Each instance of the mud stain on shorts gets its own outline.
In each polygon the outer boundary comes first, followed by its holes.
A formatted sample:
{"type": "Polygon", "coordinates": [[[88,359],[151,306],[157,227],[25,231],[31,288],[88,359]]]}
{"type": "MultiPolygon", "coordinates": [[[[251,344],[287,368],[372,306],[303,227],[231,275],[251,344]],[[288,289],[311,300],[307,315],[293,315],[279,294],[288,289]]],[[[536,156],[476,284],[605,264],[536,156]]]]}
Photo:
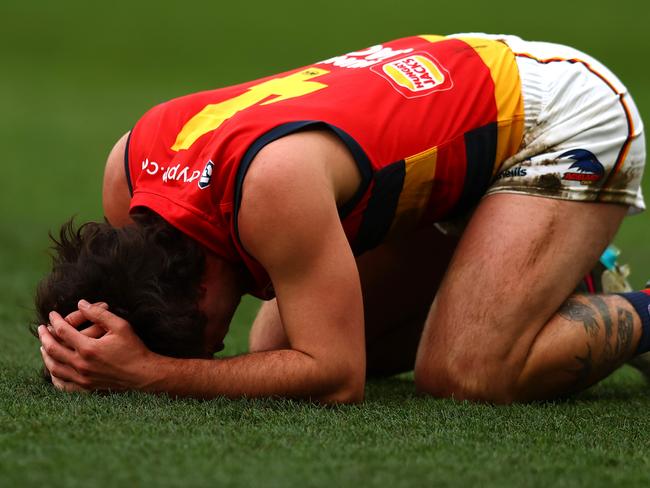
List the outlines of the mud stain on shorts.
{"type": "Polygon", "coordinates": [[[544,174],[536,177],[531,181],[530,185],[536,187],[541,190],[551,193],[556,194],[561,190],[563,185],[561,177],[557,174],[544,174]]]}
{"type": "Polygon", "coordinates": [[[536,124],[524,133],[518,152],[531,150],[538,151],[536,154],[543,154],[549,149],[549,145],[537,141],[543,136],[548,129],[550,125],[547,121],[537,121],[536,124]]]}
{"type": "MultiPolygon", "coordinates": [[[[549,152],[554,148],[549,144],[539,143],[535,143],[531,145],[524,147],[514,155],[503,162],[503,163],[499,168],[499,172],[505,171],[519,164],[530,166],[541,164],[537,161],[532,162],[532,158],[549,152]]],[[[550,162],[546,164],[551,164],[550,162]]]]}
{"type": "Polygon", "coordinates": [[[629,191],[634,186],[633,183],[640,181],[642,169],[637,167],[630,168],[625,168],[617,172],[611,179],[606,188],[617,191],[629,191]]]}

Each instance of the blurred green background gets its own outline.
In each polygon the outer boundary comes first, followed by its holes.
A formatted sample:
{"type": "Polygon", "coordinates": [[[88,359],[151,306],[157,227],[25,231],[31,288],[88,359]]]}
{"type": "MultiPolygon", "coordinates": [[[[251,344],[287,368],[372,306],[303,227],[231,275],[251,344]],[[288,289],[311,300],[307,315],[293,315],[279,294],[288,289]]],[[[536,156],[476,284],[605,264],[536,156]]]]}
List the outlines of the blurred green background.
{"type": "MultiPolygon", "coordinates": [[[[199,461],[206,449],[231,461],[229,484],[265,481],[265,461],[272,460],[276,486],[290,478],[294,486],[323,485],[342,471],[352,487],[361,482],[380,485],[383,479],[371,474],[380,470],[391,485],[438,479],[447,484],[457,476],[472,484],[544,486],[565,475],[563,486],[594,485],[619,481],[638,482],[648,471],[647,400],[631,370],[574,404],[502,409],[414,399],[410,382],[392,380],[369,387],[370,401],[364,407],[332,412],[291,404],[231,402],[176,403],[140,396],[83,399],[49,394],[33,375],[39,361],[35,342],[25,332],[34,285],[47,268],[47,232],[74,214],[81,220],[101,219],[100,188],[104,161],[112,145],[151,106],[172,97],[260,77],[398,37],[416,34],[479,31],[516,34],[525,38],[570,44],[602,60],[628,85],[643,116],[650,117],[650,70],[648,62],[650,6],[644,1],[497,1],[411,2],[332,0],[327,2],[273,1],[115,1],[111,2],[0,0],[0,486],[7,467],[21,469],[23,478],[41,486],[44,481],[58,480],[55,484],[83,486],[96,473],[112,477],[114,483],[183,485],[182,473],[195,472],[194,481],[204,485],[216,471],[210,460],[199,461]],[[136,458],[144,469],[122,470],[136,458]],[[300,445],[299,454],[285,454],[291,443],[300,445]],[[243,424],[247,426],[245,441],[237,440],[243,424]],[[192,433],[181,443],[174,442],[186,432],[192,433]],[[245,474],[248,458],[254,471],[245,474]],[[78,455],[91,464],[76,463],[78,455]],[[483,471],[472,469],[477,460],[483,471]],[[308,477],[318,471],[318,481],[308,477]]],[[[650,275],[650,215],[628,218],[616,240],[633,269],[633,282],[638,288],[650,275]]],[[[255,304],[246,300],[228,344],[228,352],[242,352],[255,304]]]]}

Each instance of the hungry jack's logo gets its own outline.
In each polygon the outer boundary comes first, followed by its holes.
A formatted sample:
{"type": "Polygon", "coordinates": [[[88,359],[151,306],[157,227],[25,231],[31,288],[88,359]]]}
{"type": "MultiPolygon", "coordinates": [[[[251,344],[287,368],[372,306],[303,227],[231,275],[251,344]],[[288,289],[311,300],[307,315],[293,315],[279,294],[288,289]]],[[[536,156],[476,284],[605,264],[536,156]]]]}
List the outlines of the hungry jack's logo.
{"type": "Polygon", "coordinates": [[[382,64],[374,66],[370,69],[385,79],[392,85],[394,89],[407,98],[415,98],[425,96],[438,91],[444,91],[453,88],[453,81],[447,69],[428,53],[424,52],[416,52],[382,64]]]}

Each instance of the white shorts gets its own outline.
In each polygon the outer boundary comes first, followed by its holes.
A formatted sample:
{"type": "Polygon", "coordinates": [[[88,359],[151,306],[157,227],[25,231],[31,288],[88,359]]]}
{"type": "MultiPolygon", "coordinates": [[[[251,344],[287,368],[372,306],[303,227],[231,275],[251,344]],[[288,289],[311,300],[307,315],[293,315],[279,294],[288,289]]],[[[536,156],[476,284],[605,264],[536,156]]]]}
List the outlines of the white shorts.
{"type": "Polygon", "coordinates": [[[637,109],[626,88],[614,74],[595,59],[573,48],[544,42],[528,42],[514,36],[478,34],[455,34],[460,37],[468,36],[503,40],[514,52],[520,72],[525,115],[525,130],[522,145],[514,156],[505,161],[487,193],[523,193],[568,200],[610,202],[629,206],[631,214],[646,209],[640,185],[645,163],[645,145],[642,122],[637,109]]]}

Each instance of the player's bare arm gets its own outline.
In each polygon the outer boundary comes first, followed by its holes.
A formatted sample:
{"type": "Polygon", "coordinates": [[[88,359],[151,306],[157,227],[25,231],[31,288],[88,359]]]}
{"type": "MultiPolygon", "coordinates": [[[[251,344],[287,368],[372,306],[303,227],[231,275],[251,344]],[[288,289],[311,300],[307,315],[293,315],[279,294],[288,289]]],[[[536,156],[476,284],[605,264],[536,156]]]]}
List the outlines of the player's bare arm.
{"type": "Polygon", "coordinates": [[[260,153],[252,167],[245,186],[240,222],[242,239],[248,249],[269,271],[274,283],[290,348],[218,360],[170,359],[151,353],[131,331],[127,323],[109,312],[92,307],[80,309],[87,319],[106,328],[108,334],[99,340],[85,338],[54,313],[51,318],[56,334],[75,349],[66,351],[45,328],[41,328],[47,367],[63,380],[91,389],[136,389],[202,397],[224,396],[287,396],[331,402],[349,402],[362,400],[365,370],[362,303],[357,269],[338,218],[337,200],[347,200],[355,190],[354,165],[349,179],[339,167],[340,149],[319,151],[334,158],[334,162],[318,160],[301,147],[334,145],[331,136],[315,133],[292,136],[260,153]],[[325,240],[321,238],[323,232],[335,238],[325,240]],[[290,185],[295,191],[282,191],[290,185]]]}
{"type": "MultiPolygon", "coordinates": [[[[367,377],[383,377],[414,370],[417,347],[427,315],[458,242],[458,236],[445,235],[434,227],[415,233],[407,239],[385,243],[357,258],[357,266],[361,280],[364,308],[364,317],[366,348],[367,377]],[[435,249],[435,259],[431,259],[433,249],[435,249]]],[[[249,351],[259,351],[277,349],[286,347],[287,342],[276,300],[271,300],[263,303],[249,333],[249,351]]]]}
{"type": "Polygon", "coordinates": [[[129,207],[131,198],[129,193],[125,171],[124,157],[126,149],[129,133],[126,133],[118,140],[110,152],[105,166],[102,190],[102,199],[104,214],[107,219],[112,225],[117,226],[125,225],[132,222],[129,216],[129,207]]]}

